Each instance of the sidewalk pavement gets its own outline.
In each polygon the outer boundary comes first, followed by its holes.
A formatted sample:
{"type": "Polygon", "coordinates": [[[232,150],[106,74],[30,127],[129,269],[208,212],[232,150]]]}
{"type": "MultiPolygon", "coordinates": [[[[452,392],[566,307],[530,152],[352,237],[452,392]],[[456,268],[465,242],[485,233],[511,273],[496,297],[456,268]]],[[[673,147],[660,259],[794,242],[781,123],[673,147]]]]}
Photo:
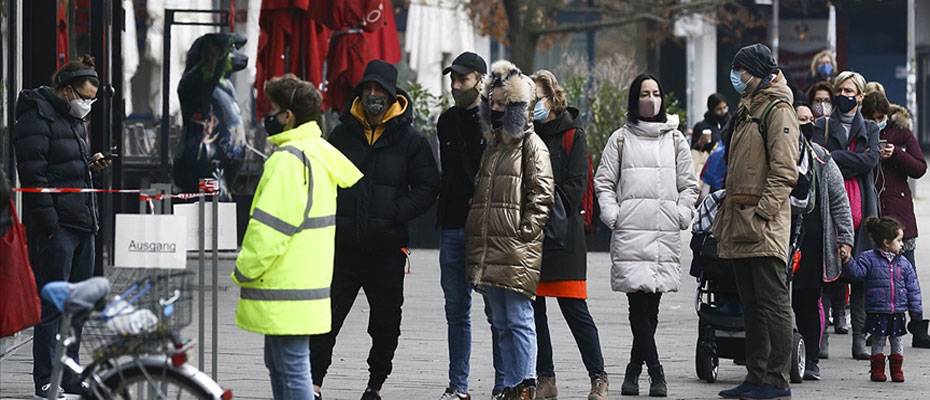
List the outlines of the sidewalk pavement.
{"type": "MultiPolygon", "coordinates": [[[[448,383],[448,357],[442,292],[439,286],[438,251],[414,249],[411,258],[412,271],[406,279],[402,332],[392,374],[381,393],[385,399],[438,399],[448,383]]],[[[696,281],[686,274],[692,257],[687,247],[689,233],[682,233],[682,283],[680,292],[663,296],[656,340],[669,385],[669,399],[715,399],[717,392],[740,383],[746,370],[728,360],[721,360],[719,381],[712,385],[696,379],[694,367],[697,318],[694,308],[696,281]]],[[[930,350],[910,348],[911,336],[906,337],[905,362],[906,383],[873,383],[868,378],[868,361],[854,361],[850,355],[851,335],[831,335],[831,358],[820,362],[823,381],[792,385],[794,397],[798,399],[930,399],[930,350]]],[[[263,362],[262,337],[235,328],[234,311],[238,291],[228,278],[234,265],[232,261],[222,261],[220,268],[219,382],[241,399],[271,399],[269,380],[263,362]]],[[[611,387],[610,398],[620,398],[619,391],[632,340],[625,296],[611,291],[609,284],[610,261],[607,253],[589,253],[588,262],[589,307],[598,327],[611,387]]],[[[359,399],[367,381],[366,359],[370,343],[366,330],[369,306],[361,293],[340,334],[324,390],[326,400],[359,399]]],[[[573,339],[554,301],[550,300],[549,316],[560,399],[585,399],[588,391],[589,381],[573,339]]],[[[471,372],[471,392],[474,399],[489,399],[493,378],[489,329],[481,296],[475,295],[472,306],[473,342],[471,372]]],[[[31,344],[26,344],[0,363],[0,398],[29,398],[32,392],[31,367],[31,344]]],[[[925,178],[918,186],[917,214],[922,232],[930,232],[930,178],[925,178]]],[[[918,240],[917,258],[920,281],[930,288],[930,268],[920,268],[921,264],[930,265],[930,233],[918,240]]],[[[197,336],[196,323],[183,332],[191,339],[197,336]]],[[[208,316],[206,355],[209,370],[209,320],[208,316]]],[[[640,388],[649,388],[645,373],[640,388]]],[[[196,351],[192,351],[192,364],[196,365],[196,351]]],[[[930,296],[924,292],[925,305],[930,296]]]]}

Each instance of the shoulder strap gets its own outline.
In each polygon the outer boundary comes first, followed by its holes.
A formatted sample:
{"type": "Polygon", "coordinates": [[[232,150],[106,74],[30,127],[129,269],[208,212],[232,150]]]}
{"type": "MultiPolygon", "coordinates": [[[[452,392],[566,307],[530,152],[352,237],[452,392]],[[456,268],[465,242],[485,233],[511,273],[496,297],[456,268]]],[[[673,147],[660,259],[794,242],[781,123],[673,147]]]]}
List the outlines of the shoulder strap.
{"type": "Polygon", "coordinates": [[[771,112],[780,104],[791,105],[785,100],[781,99],[777,99],[766,106],[759,118],[752,118],[752,121],[756,123],[763,140],[763,146],[766,156],[766,160],[770,159],[770,151],[768,145],[768,122],[771,112]]]}

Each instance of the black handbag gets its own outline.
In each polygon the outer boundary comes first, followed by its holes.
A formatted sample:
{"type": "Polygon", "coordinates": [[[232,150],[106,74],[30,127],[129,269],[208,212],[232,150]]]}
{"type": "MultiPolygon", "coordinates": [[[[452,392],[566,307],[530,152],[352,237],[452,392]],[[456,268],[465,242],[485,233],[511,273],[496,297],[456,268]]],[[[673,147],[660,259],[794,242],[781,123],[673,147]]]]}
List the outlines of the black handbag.
{"type": "Polygon", "coordinates": [[[543,248],[549,250],[557,250],[565,248],[567,239],[568,229],[568,217],[565,205],[567,203],[564,199],[564,193],[556,186],[554,199],[554,203],[550,211],[549,219],[544,229],[544,237],[543,248]]]}

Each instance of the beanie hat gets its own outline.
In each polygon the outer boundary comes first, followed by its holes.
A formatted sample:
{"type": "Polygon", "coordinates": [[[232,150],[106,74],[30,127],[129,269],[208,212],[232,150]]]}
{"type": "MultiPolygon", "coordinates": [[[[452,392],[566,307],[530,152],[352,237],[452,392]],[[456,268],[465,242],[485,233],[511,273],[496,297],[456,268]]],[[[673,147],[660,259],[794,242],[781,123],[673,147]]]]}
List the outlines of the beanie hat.
{"type": "Polygon", "coordinates": [[[744,47],[738,51],[734,58],[732,65],[732,69],[740,68],[744,69],[752,75],[756,77],[765,79],[770,76],[778,70],[778,66],[771,50],[763,44],[758,43],[744,47]]]}

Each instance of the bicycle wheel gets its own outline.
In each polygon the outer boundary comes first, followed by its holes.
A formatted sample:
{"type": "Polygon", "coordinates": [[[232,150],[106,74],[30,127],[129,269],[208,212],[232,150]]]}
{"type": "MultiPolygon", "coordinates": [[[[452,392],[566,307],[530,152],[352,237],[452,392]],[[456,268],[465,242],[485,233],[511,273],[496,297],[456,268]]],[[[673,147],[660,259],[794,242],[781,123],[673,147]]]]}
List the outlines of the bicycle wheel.
{"type": "Polygon", "coordinates": [[[195,368],[186,364],[179,367],[172,366],[169,360],[163,357],[148,357],[125,362],[106,372],[102,379],[104,388],[97,388],[98,393],[94,394],[91,398],[131,400],[157,400],[178,399],[193,400],[210,399],[214,400],[221,399],[223,395],[223,390],[207,376],[195,368]]]}

